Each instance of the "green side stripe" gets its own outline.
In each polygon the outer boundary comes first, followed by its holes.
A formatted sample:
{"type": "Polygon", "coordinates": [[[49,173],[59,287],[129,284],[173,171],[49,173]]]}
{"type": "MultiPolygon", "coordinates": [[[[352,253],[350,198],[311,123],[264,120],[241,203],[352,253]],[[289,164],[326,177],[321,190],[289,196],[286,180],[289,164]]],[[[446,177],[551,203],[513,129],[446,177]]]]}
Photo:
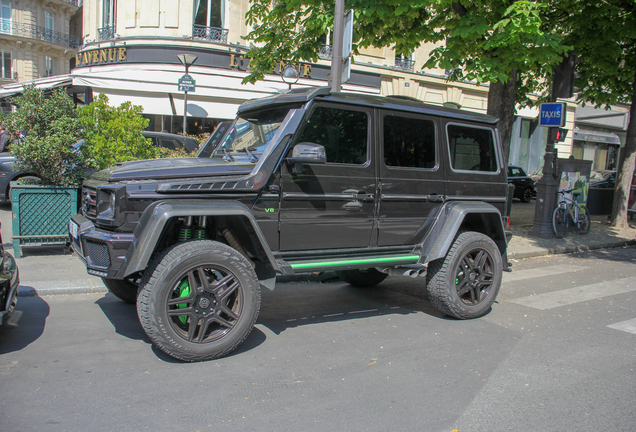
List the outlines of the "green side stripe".
{"type": "Polygon", "coordinates": [[[392,257],[381,258],[349,260],[336,261],[322,262],[315,262],[303,263],[291,264],[292,269],[297,269],[319,267],[335,266],[346,265],[369,264],[376,263],[400,261],[409,260],[416,260],[420,259],[420,255],[408,255],[404,256],[392,257]]]}

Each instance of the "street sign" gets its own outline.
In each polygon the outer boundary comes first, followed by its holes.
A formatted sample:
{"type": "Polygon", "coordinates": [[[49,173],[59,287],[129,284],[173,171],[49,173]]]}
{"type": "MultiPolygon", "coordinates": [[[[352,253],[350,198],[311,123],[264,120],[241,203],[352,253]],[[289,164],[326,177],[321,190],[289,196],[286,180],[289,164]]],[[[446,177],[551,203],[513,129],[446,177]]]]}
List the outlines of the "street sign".
{"type": "Polygon", "coordinates": [[[566,103],[542,103],[540,109],[539,126],[550,127],[562,127],[565,125],[566,117],[566,103]]]}
{"type": "Polygon", "coordinates": [[[342,59],[343,63],[342,73],[342,77],[341,79],[342,83],[349,81],[350,77],[352,50],[353,27],[354,19],[354,10],[351,8],[344,18],[343,43],[342,59]]]}
{"type": "Polygon", "coordinates": [[[195,81],[189,74],[185,74],[179,79],[178,83],[179,91],[195,91],[195,81]]]}

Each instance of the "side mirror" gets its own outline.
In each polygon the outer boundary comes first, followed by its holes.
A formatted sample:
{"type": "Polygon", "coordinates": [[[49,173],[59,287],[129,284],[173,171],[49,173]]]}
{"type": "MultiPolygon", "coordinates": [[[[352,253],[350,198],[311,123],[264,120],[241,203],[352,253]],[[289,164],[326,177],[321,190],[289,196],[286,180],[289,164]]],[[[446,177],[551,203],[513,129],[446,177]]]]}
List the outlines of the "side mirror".
{"type": "Polygon", "coordinates": [[[292,165],[292,173],[298,173],[302,172],[302,163],[326,164],[326,152],[324,146],[318,144],[307,142],[303,142],[295,145],[292,151],[292,155],[285,160],[292,165]]]}

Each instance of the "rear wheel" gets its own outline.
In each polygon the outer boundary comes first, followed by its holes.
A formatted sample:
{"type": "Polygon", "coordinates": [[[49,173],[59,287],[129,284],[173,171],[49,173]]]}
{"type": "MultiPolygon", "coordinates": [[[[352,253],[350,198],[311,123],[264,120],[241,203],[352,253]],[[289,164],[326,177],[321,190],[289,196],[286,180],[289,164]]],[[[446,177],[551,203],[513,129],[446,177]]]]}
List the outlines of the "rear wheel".
{"type": "Polygon", "coordinates": [[[460,319],[467,319],[480,317],[488,312],[496,298],[501,284],[503,267],[501,254],[497,246],[492,239],[483,234],[476,232],[460,232],[456,237],[451,248],[445,257],[429,263],[427,274],[427,290],[432,304],[439,310],[450,316],[460,319]]]}
{"type": "Polygon", "coordinates": [[[577,227],[579,234],[585,234],[589,233],[590,229],[591,221],[589,213],[586,207],[580,207],[578,217],[577,223],[577,227]]]}
{"type": "Polygon", "coordinates": [[[532,200],[533,192],[533,191],[531,187],[527,187],[522,193],[520,200],[525,203],[527,203],[531,201],[532,200]]]}
{"type": "Polygon", "coordinates": [[[371,287],[380,283],[386,279],[388,275],[372,268],[368,269],[352,270],[339,271],[335,273],[344,281],[355,287],[371,287]]]}
{"type": "Polygon", "coordinates": [[[565,208],[560,206],[554,210],[553,215],[552,221],[554,233],[557,238],[562,238],[566,236],[568,231],[568,216],[567,212],[565,208]]]}
{"type": "Polygon", "coordinates": [[[102,278],[103,283],[107,287],[110,292],[120,299],[127,303],[131,304],[135,304],[137,300],[137,294],[139,285],[134,283],[129,280],[124,280],[108,279],[102,278]]]}
{"type": "Polygon", "coordinates": [[[142,282],[137,304],[138,313],[142,326],[149,337],[159,348],[174,358],[186,361],[203,361],[223,356],[234,350],[251,332],[260,308],[260,290],[255,272],[248,260],[233,248],[218,242],[207,240],[195,240],[174,245],[156,258],[146,272],[142,282]]]}

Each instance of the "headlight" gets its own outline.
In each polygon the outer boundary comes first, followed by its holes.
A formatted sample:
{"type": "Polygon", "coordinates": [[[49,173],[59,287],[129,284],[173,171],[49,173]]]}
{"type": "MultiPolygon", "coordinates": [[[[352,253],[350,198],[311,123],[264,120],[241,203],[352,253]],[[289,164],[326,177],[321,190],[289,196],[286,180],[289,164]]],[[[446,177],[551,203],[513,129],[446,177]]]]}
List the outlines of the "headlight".
{"type": "Polygon", "coordinates": [[[117,191],[109,189],[98,189],[97,212],[97,218],[104,220],[104,219],[111,220],[115,218],[116,210],[116,201],[117,191]]]}

